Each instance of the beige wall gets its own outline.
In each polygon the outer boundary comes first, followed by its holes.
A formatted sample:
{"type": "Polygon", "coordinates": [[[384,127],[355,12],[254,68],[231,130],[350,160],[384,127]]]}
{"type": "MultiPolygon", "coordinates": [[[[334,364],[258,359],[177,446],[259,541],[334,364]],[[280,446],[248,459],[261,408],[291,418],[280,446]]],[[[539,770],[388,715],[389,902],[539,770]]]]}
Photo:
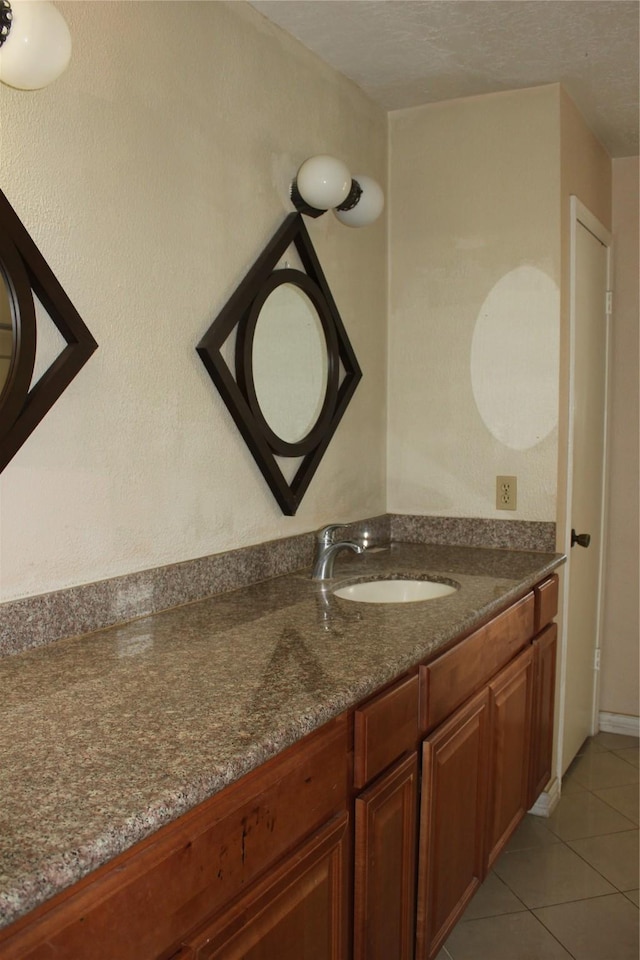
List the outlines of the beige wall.
{"type": "Polygon", "coordinates": [[[558,85],[453,101],[390,114],[390,256],[388,507],[393,512],[555,521],[557,456],[557,357],[559,313],[560,251],[559,89],[558,85]],[[495,476],[512,474],[518,477],[518,511],[508,512],[495,510],[495,476]],[[522,372],[512,352],[526,343],[526,357],[537,359],[522,372]],[[485,319],[491,328],[480,347],[477,335],[485,319]],[[532,408],[542,399],[545,409],[534,415],[532,408]],[[537,372],[531,382],[526,382],[534,365],[537,372]]]}
{"type": "MultiPolygon", "coordinates": [[[[365,375],[295,518],[284,518],[195,352],[195,345],[291,207],[287,187],[298,166],[308,155],[326,151],[386,182],[386,116],[356,88],[243,3],[97,2],[59,3],[74,37],[71,68],[48,89],[30,94],[0,86],[3,189],[99,343],[99,350],[0,477],[0,600],[14,598],[216,552],[319,527],[322,523],[376,514],[385,510],[386,219],[361,230],[346,229],[329,214],[307,225],[365,375]]],[[[43,336],[41,350],[53,349],[53,337],[43,336]]]]}
{"type": "Polygon", "coordinates": [[[638,492],[640,488],[639,465],[639,290],[638,197],[639,161],[637,157],[613,160],[613,235],[614,303],[611,333],[611,366],[609,466],[608,477],[608,527],[600,701],[601,711],[636,716],[640,715],[638,686],[640,637],[639,620],[639,527],[638,492]]]}

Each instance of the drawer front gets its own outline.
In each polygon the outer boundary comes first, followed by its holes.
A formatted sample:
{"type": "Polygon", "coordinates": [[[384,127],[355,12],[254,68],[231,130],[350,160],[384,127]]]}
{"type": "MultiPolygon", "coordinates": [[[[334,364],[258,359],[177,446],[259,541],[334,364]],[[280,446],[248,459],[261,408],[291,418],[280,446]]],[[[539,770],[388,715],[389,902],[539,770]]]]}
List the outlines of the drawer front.
{"type": "Polygon", "coordinates": [[[557,614],[558,606],[559,579],[556,573],[540,584],[536,586],[534,590],[535,600],[535,632],[536,634],[552,621],[557,614]]]}
{"type": "Polygon", "coordinates": [[[354,784],[356,788],[362,788],[383,770],[404,753],[415,748],[418,738],[418,722],[419,680],[416,674],[401,681],[372,699],[355,711],[354,722],[354,784]]]}
{"type": "Polygon", "coordinates": [[[172,956],[185,936],[241,892],[270,867],[333,816],[345,810],[348,784],[348,726],[345,714],[265,764],[99,870],[92,877],[45,905],[22,929],[19,921],[14,937],[10,927],[0,935],[0,960],[37,960],[50,956],[60,960],[120,960],[172,956]]]}
{"type": "Polygon", "coordinates": [[[534,594],[530,593],[461,642],[451,650],[420,668],[420,724],[423,732],[430,731],[444,720],[461,704],[484,685],[527,644],[534,634],[534,594]]]}

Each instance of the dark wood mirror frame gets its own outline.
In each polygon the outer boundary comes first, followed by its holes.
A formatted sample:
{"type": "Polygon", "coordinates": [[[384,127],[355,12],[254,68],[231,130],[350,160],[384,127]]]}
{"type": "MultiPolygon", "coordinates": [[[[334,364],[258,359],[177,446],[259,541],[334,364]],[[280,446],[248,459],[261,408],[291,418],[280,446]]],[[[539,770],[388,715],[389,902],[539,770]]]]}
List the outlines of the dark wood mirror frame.
{"type": "Polygon", "coordinates": [[[2,191],[0,191],[0,281],[4,280],[10,303],[15,343],[9,378],[0,393],[0,472],[7,465],[87,361],[98,345],[2,191]],[[33,291],[67,344],[36,383],[30,389],[35,357],[37,335],[33,291]]]}
{"type": "Polygon", "coordinates": [[[291,214],[284,221],[198,344],[197,351],[278,503],[285,514],[294,515],[353,395],[362,374],[334,300],[300,214],[291,214]],[[275,434],[263,416],[259,405],[252,373],[252,351],[255,328],[262,307],[270,293],[282,283],[291,283],[303,291],[316,309],[325,338],[327,353],[327,386],[319,417],[300,441],[289,442],[275,434]],[[305,270],[275,269],[292,243],[305,270]],[[302,457],[292,482],[287,482],[277,461],[278,457],[302,457]],[[231,369],[221,352],[224,344],[236,328],[235,370],[231,369]]]}

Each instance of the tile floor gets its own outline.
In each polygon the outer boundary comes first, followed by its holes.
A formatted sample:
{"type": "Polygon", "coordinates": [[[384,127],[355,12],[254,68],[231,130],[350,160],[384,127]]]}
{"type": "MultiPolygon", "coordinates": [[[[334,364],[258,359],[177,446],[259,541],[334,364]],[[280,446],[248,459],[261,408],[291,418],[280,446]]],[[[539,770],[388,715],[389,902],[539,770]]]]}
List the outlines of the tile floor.
{"type": "Polygon", "coordinates": [[[436,960],[639,960],[639,868],[638,845],[639,803],[639,739],[601,732],[587,741],[564,777],[560,802],[549,819],[527,815],[447,941],[436,960]]]}

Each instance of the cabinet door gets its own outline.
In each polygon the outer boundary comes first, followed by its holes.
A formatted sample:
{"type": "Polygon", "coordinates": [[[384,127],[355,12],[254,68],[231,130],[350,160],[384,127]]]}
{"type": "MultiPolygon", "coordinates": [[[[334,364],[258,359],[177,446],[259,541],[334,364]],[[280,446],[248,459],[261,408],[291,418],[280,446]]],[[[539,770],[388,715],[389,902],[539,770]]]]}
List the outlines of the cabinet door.
{"type": "Polygon", "coordinates": [[[420,824],[416,960],[430,960],[437,954],[446,938],[484,878],[489,746],[489,691],[484,689],[453,714],[451,718],[424,741],[420,824]]]}
{"type": "Polygon", "coordinates": [[[418,775],[417,755],[415,752],[379,779],[355,801],[355,960],[409,960],[413,957],[414,939],[417,781],[418,775]]]}
{"type": "Polygon", "coordinates": [[[528,801],[529,808],[533,805],[551,777],[552,763],[556,670],[557,627],[552,624],[534,640],[534,683],[530,786],[528,801]]]}
{"type": "Polygon", "coordinates": [[[530,646],[521,654],[489,684],[491,699],[491,776],[490,803],[488,823],[488,867],[490,868],[528,808],[531,729],[533,682],[533,652],[530,646]]]}
{"type": "Polygon", "coordinates": [[[216,960],[342,960],[347,956],[347,933],[346,910],[348,892],[347,869],[348,831],[348,815],[344,814],[325,827],[261,881],[257,883],[242,897],[189,943],[197,960],[212,958],[216,960]]]}

